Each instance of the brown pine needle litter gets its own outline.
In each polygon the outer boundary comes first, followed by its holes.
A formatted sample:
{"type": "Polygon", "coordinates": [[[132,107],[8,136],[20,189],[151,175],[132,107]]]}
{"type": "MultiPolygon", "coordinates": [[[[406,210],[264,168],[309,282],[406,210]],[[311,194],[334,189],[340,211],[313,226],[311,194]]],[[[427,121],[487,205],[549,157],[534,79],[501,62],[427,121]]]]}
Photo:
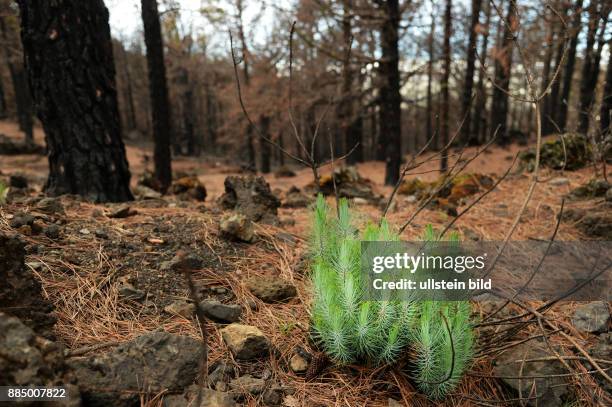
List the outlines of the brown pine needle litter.
{"type": "MultiPolygon", "coordinates": [[[[488,343],[492,335],[498,335],[512,325],[499,325],[480,329],[481,355],[452,395],[442,402],[429,401],[415,389],[407,369],[397,366],[374,369],[360,366],[339,366],[329,363],[314,377],[307,379],[291,372],[287,363],[298,347],[317,353],[309,339],[309,301],[308,271],[303,252],[309,223],[307,209],[281,210],[281,217],[291,214],[297,225],[281,229],[273,226],[256,225],[258,240],[255,244],[228,243],[217,233],[217,222],[221,215],[213,209],[185,205],[157,208],[136,201],[132,206],[139,213],[126,219],[112,219],[92,215],[105,207],[62,197],[67,212],[61,240],[53,241],[41,235],[22,237],[35,248],[26,260],[41,282],[45,295],[54,303],[58,320],[55,329],[58,338],[72,352],[102,351],[146,332],[158,330],[201,338],[196,320],[165,313],[162,309],[174,300],[190,298],[183,277],[172,271],[162,271],[162,263],[171,259],[178,250],[192,250],[205,259],[203,266],[192,273],[196,286],[215,290],[225,288],[229,300],[243,307],[241,323],[258,327],[270,340],[274,349],[268,359],[257,362],[235,361],[218,333],[221,326],[207,321],[209,366],[221,359],[233,364],[240,374],[263,373],[286,388],[284,406],[388,406],[390,397],[408,406],[459,406],[520,404],[526,400],[513,400],[500,381],[492,376],[492,359],[500,352],[531,337],[542,337],[542,332],[537,323],[528,324],[516,334],[494,344],[488,343]],[[253,276],[279,276],[296,285],[298,296],[285,303],[267,304],[254,297],[242,282],[253,276]],[[137,300],[122,299],[121,288],[129,280],[144,293],[144,298],[137,300]],[[108,239],[96,238],[94,231],[104,229],[108,239]]],[[[546,312],[546,336],[571,369],[566,379],[584,405],[594,405],[594,395],[604,398],[604,391],[589,372],[593,368],[583,359],[573,343],[560,333],[569,334],[577,344],[588,349],[594,339],[573,329],[568,317],[577,304],[562,301],[546,312]]],[[[522,196],[515,191],[525,191],[529,181],[526,176],[512,175],[456,223],[455,229],[460,231],[468,227],[487,240],[501,239],[521,204],[522,196]]],[[[542,182],[538,187],[512,239],[547,239],[555,225],[560,203],[559,191],[542,182]]],[[[440,211],[426,210],[405,232],[402,238],[409,239],[420,234],[420,228],[429,223],[441,228],[451,219],[440,211]]],[[[14,232],[8,224],[12,213],[34,210],[24,204],[0,207],[0,231],[14,232]]],[[[400,196],[397,209],[389,214],[390,222],[396,224],[407,218],[417,205],[404,202],[400,196]]],[[[570,223],[561,223],[557,240],[585,240],[570,223]]],[[[370,205],[357,208],[365,219],[376,219],[379,210],[370,205]]],[[[160,406],[163,394],[142,398],[142,405],[160,406]]],[[[592,169],[574,173],[573,182],[584,182],[592,176],[592,169]]],[[[505,315],[517,315],[525,311],[511,304],[505,315]]],[[[245,403],[249,406],[261,405],[260,399],[251,396],[245,403]]],[[[481,304],[474,304],[474,314],[484,316],[481,304]]],[[[531,302],[530,307],[537,308],[540,304],[531,302]]]]}

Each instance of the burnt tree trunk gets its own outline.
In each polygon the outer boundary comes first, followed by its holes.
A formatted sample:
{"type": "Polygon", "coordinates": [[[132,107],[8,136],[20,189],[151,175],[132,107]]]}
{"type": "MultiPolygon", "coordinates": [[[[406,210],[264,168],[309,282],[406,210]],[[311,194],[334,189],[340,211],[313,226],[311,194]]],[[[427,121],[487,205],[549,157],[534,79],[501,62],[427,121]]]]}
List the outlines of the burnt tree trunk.
{"type": "Polygon", "coordinates": [[[602,2],[602,9],[599,9],[597,0],[593,0],[589,6],[589,26],[580,89],[579,125],[578,129],[579,133],[588,134],[590,119],[595,98],[595,93],[599,75],[601,54],[604,42],[604,38],[608,17],[608,10],[602,2]],[[598,29],[601,24],[601,30],[598,29]]]}
{"type": "MultiPolygon", "coordinates": [[[[608,63],[606,75],[606,79],[604,87],[604,92],[601,106],[600,117],[600,126],[602,139],[605,139],[606,135],[610,132],[610,127],[612,111],[612,55],[608,55],[608,63]]],[[[612,41],[609,41],[609,46],[612,46],[612,41]]]]}
{"type": "Polygon", "coordinates": [[[394,185],[398,182],[401,162],[401,106],[398,39],[400,14],[398,0],[388,0],[381,2],[386,17],[381,29],[381,37],[382,59],[380,63],[380,78],[381,82],[380,95],[380,134],[379,141],[384,149],[386,166],[385,177],[385,185],[394,185]]]}
{"type": "Polygon", "coordinates": [[[477,40],[477,30],[481,8],[482,0],[472,0],[472,14],[470,24],[470,29],[467,53],[467,61],[462,102],[462,117],[466,117],[462,129],[462,139],[466,142],[472,145],[478,144],[478,135],[471,132],[472,128],[470,110],[471,112],[474,77],[477,40]]]}
{"type": "MultiPolygon", "coordinates": [[[[551,19],[554,15],[551,10],[547,15],[548,16],[547,23],[548,26],[546,40],[546,50],[544,59],[541,83],[541,90],[542,92],[546,90],[549,84],[551,73],[551,69],[555,47],[554,46],[555,32],[551,19]]],[[[542,108],[540,113],[542,126],[542,133],[545,135],[550,134],[552,126],[550,121],[551,105],[551,94],[546,94],[543,99],[542,104],[542,108]]]]}
{"type": "MultiPolygon", "coordinates": [[[[550,132],[557,132],[560,128],[558,122],[559,102],[560,88],[561,82],[560,78],[561,72],[561,65],[563,62],[563,52],[567,42],[564,38],[564,28],[562,24],[558,24],[558,42],[555,57],[553,75],[557,72],[557,76],[552,84],[550,92],[550,101],[548,122],[552,125],[550,132]]],[[[564,3],[562,17],[567,20],[569,9],[568,5],[564,3]]]]}
{"type": "Polygon", "coordinates": [[[570,32],[571,38],[567,54],[567,59],[563,71],[559,110],[557,116],[557,124],[562,131],[566,131],[566,127],[568,107],[569,103],[576,60],[576,54],[578,42],[578,38],[582,27],[581,20],[583,0],[577,0],[574,6],[574,12],[570,32]]]}
{"type": "Polygon", "coordinates": [[[141,0],[142,16],[145,40],[149,82],[149,89],[152,109],[153,135],[155,145],[154,154],[155,176],[162,193],[166,192],[172,181],[171,158],[171,132],[170,111],[162,35],[157,2],[156,0],[141,0]]]}
{"type": "MultiPolygon", "coordinates": [[[[450,41],[452,26],[452,0],[447,0],[445,13],[444,24],[445,28],[443,53],[444,63],[443,74],[441,82],[441,94],[442,98],[441,115],[441,140],[443,148],[445,148],[449,140],[449,107],[450,103],[449,86],[449,82],[451,66],[451,50],[450,41]]],[[[446,151],[442,151],[440,170],[442,173],[446,173],[448,169],[448,156],[446,151]]]]}
{"type": "MultiPolygon", "coordinates": [[[[262,138],[259,139],[260,165],[260,169],[262,173],[266,174],[270,173],[271,169],[271,156],[272,152],[270,143],[262,138]]],[[[269,140],[271,139],[270,134],[270,117],[266,115],[262,115],[260,118],[260,129],[263,135],[269,140]]]]}
{"type": "Polygon", "coordinates": [[[7,116],[7,109],[6,98],[4,90],[4,87],[1,78],[0,79],[0,119],[5,119],[7,116]]]}
{"type": "MultiPolygon", "coordinates": [[[[427,142],[434,136],[433,131],[433,126],[432,122],[433,118],[433,104],[432,89],[433,75],[434,53],[435,20],[433,8],[433,1],[432,6],[430,30],[428,38],[428,54],[429,58],[427,68],[427,94],[426,113],[427,117],[426,120],[426,130],[427,142]]],[[[433,147],[438,147],[438,141],[437,139],[433,147]]]]}
{"type": "MultiPolygon", "coordinates": [[[[473,110],[472,127],[471,132],[478,138],[478,144],[483,143],[486,138],[487,127],[486,110],[487,94],[485,91],[485,86],[486,76],[484,70],[480,69],[478,74],[477,93],[474,111],[473,110]]],[[[487,0],[485,3],[485,14],[486,18],[484,31],[482,35],[481,52],[481,58],[483,58],[483,63],[486,63],[490,25],[491,8],[487,0]]]]}
{"type": "Polygon", "coordinates": [[[68,194],[78,194],[96,202],[132,200],[129,188],[130,173],[121,136],[120,119],[118,108],[108,11],[101,0],[82,1],[76,0],[58,0],[47,2],[20,0],[21,30],[26,67],[37,112],[45,131],[49,157],[49,177],[45,189],[51,195],[68,194]]]}
{"type": "Polygon", "coordinates": [[[125,95],[127,104],[127,120],[128,131],[136,130],[137,126],[135,106],[133,92],[132,82],[132,78],[129,67],[129,61],[127,51],[122,47],[123,52],[124,62],[124,71],[126,83],[125,91],[125,95]]]}
{"type": "Polygon", "coordinates": [[[496,84],[493,91],[491,109],[491,122],[490,127],[492,131],[497,131],[497,137],[499,144],[504,145],[509,142],[507,127],[507,120],[509,104],[509,98],[508,94],[510,82],[512,66],[513,41],[514,33],[512,28],[515,24],[516,18],[513,1],[509,1],[505,22],[500,23],[504,27],[500,45],[495,57],[495,75],[494,79],[496,84]]]}

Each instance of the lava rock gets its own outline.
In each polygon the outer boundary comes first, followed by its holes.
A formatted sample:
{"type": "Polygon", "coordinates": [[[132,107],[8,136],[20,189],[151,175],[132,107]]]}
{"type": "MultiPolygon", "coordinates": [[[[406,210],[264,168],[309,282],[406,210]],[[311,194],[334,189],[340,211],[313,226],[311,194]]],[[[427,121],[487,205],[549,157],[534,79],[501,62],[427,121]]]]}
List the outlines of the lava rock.
{"type": "Polygon", "coordinates": [[[179,300],[170,304],[164,308],[164,312],[174,315],[178,315],[188,319],[192,317],[195,311],[195,306],[193,303],[183,300],[179,300]]]}
{"type": "Polygon", "coordinates": [[[528,399],[527,404],[533,406],[556,407],[562,405],[568,390],[562,377],[549,377],[565,373],[564,369],[561,364],[548,361],[522,362],[525,360],[549,357],[550,353],[546,346],[540,342],[530,341],[505,351],[495,362],[494,375],[499,376],[504,383],[516,392],[520,391],[523,398],[528,399]],[[527,377],[520,380],[514,377],[527,377]]]}
{"type": "Polygon", "coordinates": [[[25,243],[18,237],[0,233],[0,283],[0,309],[7,310],[8,314],[18,317],[24,324],[33,330],[39,335],[53,339],[53,326],[57,319],[53,314],[53,305],[43,298],[41,286],[38,280],[33,274],[29,268],[25,267],[25,243]]]}
{"type": "Polygon", "coordinates": [[[219,226],[222,236],[228,239],[237,241],[248,242],[253,242],[255,235],[253,223],[245,216],[241,214],[230,214],[221,219],[219,226]]]}
{"type": "Polygon", "coordinates": [[[28,186],[28,181],[26,177],[22,174],[14,174],[10,176],[9,181],[9,186],[15,188],[27,188],[28,186]]]}
{"type": "Polygon", "coordinates": [[[297,295],[297,291],[294,285],[289,282],[278,277],[254,277],[246,281],[246,287],[258,298],[267,303],[282,302],[294,297],[297,295]]]}
{"type": "Polygon", "coordinates": [[[71,360],[69,364],[78,376],[83,399],[87,406],[102,407],[110,406],[125,407],[137,405],[139,393],[144,389],[147,393],[156,394],[164,390],[179,391],[192,384],[198,375],[200,363],[203,356],[203,349],[200,341],[184,336],[174,335],[164,332],[153,332],[141,336],[118,347],[109,353],[71,360]]]}
{"type": "Polygon", "coordinates": [[[178,198],[188,200],[190,199],[204,202],[207,196],[207,191],[205,187],[199,180],[196,176],[186,176],[180,178],[172,183],[172,187],[171,188],[173,193],[180,197],[178,198]]]}
{"type": "Polygon", "coordinates": [[[129,205],[122,205],[109,213],[108,217],[111,218],[115,218],[120,219],[125,218],[136,215],[137,211],[132,209],[129,205]]]}
{"type": "Polygon", "coordinates": [[[225,323],[232,323],[238,321],[242,313],[242,309],[240,305],[234,304],[225,304],[212,300],[208,300],[200,302],[200,307],[202,311],[207,317],[216,322],[225,323]]]}
{"type": "Polygon", "coordinates": [[[55,224],[52,224],[47,226],[44,230],[45,235],[49,238],[54,240],[59,239],[61,230],[59,226],[55,224]]]}
{"type": "Polygon", "coordinates": [[[221,330],[222,338],[233,354],[236,359],[246,360],[253,359],[269,354],[270,345],[269,341],[265,335],[256,327],[234,323],[226,327],[221,330]]]}
{"type": "Polygon", "coordinates": [[[204,388],[195,385],[189,387],[185,393],[178,395],[168,395],[164,397],[162,407],[232,407],[238,406],[230,395],[222,392],[204,388]],[[198,399],[201,401],[199,406],[195,404],[198,399]]]}
{"type": "Polygon", "coordinates": [[[302,208],[310,206],[314,202],[314,198],[301,191],[299,188],[294,186],[289,189],[284,198],[282,202],[282,207],[289,208],[302,208]]]}
{"type": "Polygon", "coordinates": [[[52,215],[64,215],[65,213],[64,208],[61,202],[56,198],[42,198],[36,206],[36,209],[41,212],[52,215]]]}
{"type": "MultiPolygon", "coordinates": [[[[608,360],[612,354],[612,333],[607,333],[599,336],[597,343],[588,351],[593,358],[598,359],[608,360]]],[[[608,392],[608,394],[612,393],[612,384],[600,375],[594,375],[593,377],[597,379],[600,383],[603,389],[608,392]]],[[[587,364],[589,370],[593,370],[596,368],[589,363],[585,363],[587,364]]]]}
{"type": "Polygon", "coordinates": [[[224,184],[225,188],[225,192],[221,197],[219,203],[225,209],[230,209],[242,214],[254,222],[270,223],[274,224],[278,223],[277,210],[280,205],[279,199],[272,193],[269,185],[263,177],[258,177],[250,175],[245,177],[237,176],[230,176],[226,178],[224,184]]]}
{"type": "Polygon", "coordinates": [[[289,362],[289,365],[292,371],[299,374],[304,373],[308,370],[309,364],[308,360],[302,356],[296,353],[291,358],[289,362]]]}
{"type": "Polygon", "coordinates": [[[247,394],[258,395],[262,393],[265,387],[265,380],[259,378],[255,378],[248,374],[237,378],[230,381],[229,386],[232,392],[239,394],[247,394]]]}
{"type": "Polygon", "coordinates": [[[601,301],[595,301],[597,302],[592,302],[579,306],[574,313],[572,319],[573,325],[578,329],[585,332],[598,333],[606,331],[610,317],[609,309],[606,303],[601,301]]]}
{"type": "Polygon", "coordinates": [[[590,199],[604,197],[609,189],[612,187],[606,180],[602,179],[591,179],[585,184],[578,187],[574,189],[568,194],[568,198],[573,200],[590,199]]]}

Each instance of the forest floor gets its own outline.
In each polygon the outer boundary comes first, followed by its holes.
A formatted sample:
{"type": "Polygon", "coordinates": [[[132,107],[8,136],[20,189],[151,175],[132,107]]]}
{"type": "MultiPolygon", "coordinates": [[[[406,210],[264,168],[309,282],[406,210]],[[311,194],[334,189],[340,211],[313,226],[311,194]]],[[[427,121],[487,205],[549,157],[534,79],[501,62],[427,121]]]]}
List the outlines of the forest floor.
{"type": "MultiPolygon", "coordinates": [[[[167,306],[191,300],[184,277],[168,266],[178,251],[185,251],[201,259],[193,277],[202,297],[228,304],[238,304],[243,309],[239,323],[258,327],[276,350],[257,362],[235,360],[219,332],[223,325],[208,322],[209,366],[216,366],[221,360],[235,369],[235,376],[248,376],[265,381],[266,389],[280,389],[279,400],[271,400],[270,392],[246,390],[230,385],[237,398],[246,405],[274,405],[277,401],[286,406],[333,406],[519,405],[508,383],[491,376],[495,362],[492,357],[479,357],[454,393],[444,402],[431,402],[417,390],[408,373],[397,367],[380,369],[329,366],[311,381],[289,368],[298,348],[312,354],[316,353],[308,339],[310,292],[304,257],[310,222],[309,208],[278,208],[279,226],[255,224],[257,239],[254,243],[230,242],[219,233],[219,220],[223,213],[216,200],[224,193],[224,179],[229,175],[240,175],[239,168],[207,159],[177,157],[173,163],[174,171],[196,175],[209,192],[205,202],[185,201],[173,196],[129,203],[135,213],[117,219],[108,216],[122,205],[88,203],[70,196],[58,199],[65,212],[40,213],[36,206],[46,177],[48,160],[43,156],[1,156],[0,180],[18,172],[28,179],[28,199],[17,199],[0,209],[0,232],[19,233],[27,244],[26,264],[41,282],[44,295],[54,304],[57,320],[54,329],[57,339],[73,352],[95,344],[111,347],[155,330],[200,338],[199,328],[193,317],[167,313],[167,306]],[[270,304],[253,295],[245,281],[262,276],[275,277],[295,287],[298,293],[286,302],[270,304]],[[31,213],[45,225],[60,224],[58,238],[10,226],[19,213],[31,213]]],[[[512,173],[452,227],[464,236],[486,240],[502,240],[519,212],[530,183],[528,173],[512,173]]],[[[544,170],[534,194],[513,235],[514,240],[548,240],[554,231],[563,196],[596,176],[593,167],[571,172],[544,170]]],[[[582,332],[573,327],[571,317],[580,304],[562,301],[545,314],[561,330],[570,334],[570,339],[554,333],[549,337],[561,354],[582,356],[579,350],[597,347],[603,336],[582,332]]],[[[566,378],[562,399],[568,402],[587,397],[583,405],[597,405],[605,400],[606,384],[596,375],[573,374],[566,378]]],[[[507,148],[494,147],[469,164],[466,171],[500,177],[508,168],[521,147],[514,145],[507,148]]],[[[444,211],[426,207],[401,236],[408,241],[420,235],[425,224],[443,227],[453,219],[444,211]]],[[[296,177],[265,176],[272,190],[282,198],[293,185],[301,189],[313,181],[310,170],[295,168],[296,177]]],[[[384,163],[369,162],[357,165],[359,173],[370,181],[374,192],[388,197],[392,189],[383,185],[384,163]]],[[[126,146],[134,185],[150,164],[150,152],[139,146],[126,146]]],[[[388,217],[391,224],[400,225],[412,215],[419,204],[401,194],[388,217]]],[[[561,222],[555,239],[564,241],[593,239],[579,231],[572,222],[561,222]]],[[[362,221],[380,219],[380,205],[363,202],[353,205],[362,221]]],[[[438,163],[435,159],[417,170],[423,180],[435,180],[438,163]]],[[[537,324],[531,324],[507,342],[515,344],[539,333],[537,324]]],[[[21,138],[13,123],[0,122],[0,134],[21,138]]],[[[474,315],[480,318],[490,312],[490,304],[474,303],[474,315]]],[[[571,360],[574,371],[589,371],[588,363],[571,360]]],[[[520,309],[509,305],[500,316],[518,315],[520,309]]],[[[490,327],[478,331],[481,339],[493,334],[490,327]]],[[[576,207],[588,207],[596,201],[571,203],[576,207]]],[[[37,128],[36,139],[42,144],[42,132],[37,128]]],[[[160,405],[159,398],[142,404],[160,405]]],[[[465,157],[475,153],[475,149],[466,149],[465,157]]]]}

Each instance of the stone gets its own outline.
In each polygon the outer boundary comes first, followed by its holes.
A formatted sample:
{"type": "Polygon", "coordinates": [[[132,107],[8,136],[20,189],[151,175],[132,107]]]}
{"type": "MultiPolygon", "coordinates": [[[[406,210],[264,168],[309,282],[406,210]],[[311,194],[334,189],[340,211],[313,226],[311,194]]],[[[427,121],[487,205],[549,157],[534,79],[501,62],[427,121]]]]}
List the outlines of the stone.
{"type": "Polygon", "coordinates": [[[252,221],[242,214],[230,214],[221,219],[219,226],[222,236],[228,239],[237,241],[248,242],[246,243],[253,242],[255,236],[254,227],[252,221]]]}
{"type": "Polygon", "coordinates": [[[79,230],[79,234],[80,233],[84,235],[90,235],[91,233],[91,231],[90,230],[86,228],[83,228],[79,230]]]}
{"type": "Polygon", "coordinates": [[[271,385],[269,388],[265,389],[262,397],[263,399],[264,405],[269,406],[279,406],[282,402],[285,394],[285,390],[282,386],[276,385],[271,385]]]}
{"type": "Polygon", "coordinates": [[[233,393],[243,394],[247,394],[258,395],[262,393],[265,387],[265,380],[259,378],[255,378],[248,374],[237,378],[230,381],[229,386],[233,393]]]}
{"type": "Polygon", "coordinates": [[[178,179],[173,182],[171,187],[172,193],[178,195],[180,199],[201,201],[201,202],[205,201],[207,195],[207,191],[205,187],[199,180],[196,176],[185,176],[178,179]]]}
{"type": "Polygon", "coordinates": [[[37,334],[49,338],[53,338],[53,326],[56,322],[56,318],[53,313],[53,305],[44,298],[40,283],[29,268],[25,267],[25,243],[18,237],[0,232],[0,309],[6,310],[7,314],[17,317],[37,334]]]}
{"type": "Polygon", "coordinates": [[[57,215],[57,214],[61,215],[65,214],[64,208],[58,198],[42,198],[36,206],[37,210],[47,214],[53,215],[57,215]]]}
{"type": "Polygon", "coordinates": [[[212,300],[205,300],[200,303],[200,308],[206,317],[216,322],[223,323],[231,323],[236,322],[239,320],[242,313],[242,309],[240,305],[234,304],[224,304],[218,301],[212,300]]]}
{"type": "Polygon", "coordinates": [[[103,229],[99,228],[94,231],[94,234],[97,238],[102,239],[108,239],[108,235],[106,231],[103,229]]]}
{"type": "Polygon", "coordinates": [[[10,176],[9,181],[9,186],[15,188],[27,188],[28,186],[28,181],[25,175],[21,174],[14,174],[10,176]]]}
{"type": "Polygon", "coordinates": [[[568,194],[568,198],[573,200],[592,199],[606,196],[608,190],[612,187],[606,180],[594,178],[590,180],[585,184],[578,187],[574,189],[568,194]]]}
{"type": "Polygon", "coordinates": [[[258,298],[267,303],[282,302],[294,297],[297,295],[297,291],[294,285],[287,281],[278,277],[254,277],[246,280],[246,287],[258,298]]]}
{"type": "Polygon", "coordinates": [[[572,317],[572,322],[575,327],[581,331],[593,333],[598,333],[606,331],[607,329],[610,318],[610,314],[607,303],[600,301],[596,301],[581,305],[576,309],[572,317]]]}
{"type": "Polygon", "coordinates": [[[200,386],[194,385],[189,387],[185,393],[178,395],[166,395],[163,399],[162,407],[233,407],[237,406],[231,395],[223,392],[199,387],[200,386]],[[199,406],[195,406],[199,397],[200,402],[199,406]]]}
{"type": "Polygon", "coordinates": [[[280,205],[279,199],[272,193],[269,185],[263,177],[250,176],[228,176],[224,181],[225,192],[221,197],[219,202],[224,209],[233,210],[244,215],[253,222],[259,222],[276,224],[278,221],[277,214],[277,210],[280,205]]]}
{"type": "Polygon", "coordinates": [[[569,179],[564,177],[558,177],[550,180],[549,183],[550,185],[560,187],[569,185],[570,183],[569,179]]]}
{"type": "Polygon", "coordinates": [[[93,355],[89,357],[72,359],[68,362],[78,376],[84,404],[88,406],[108,406],[125,407],[138,405],[138,392],[144,389],[148,393],[154,395],[166,389],[171,392],[180,391],[194,382],[198,374],[201,361],[204,353],[200,341],[186,336],[175,335],[164,332],[153,332],[138,337],[122,344],[108,353],[93,355]]]}
{"type": "Polygon", "coordinates": [[[214,367],[208,376],[208,383],[216,389],[220,391],[220,387],[226,387],[225,384],[228,383],[231,378],[235,377],[236,372],[233,366],[228,363],[224,361],[219,361],[214,367]]]}
{"type": "Polygon", "coordinates": [[[43,221],[39,219],[35,219],[30,226],[31,226],[32,233],[36,235],[42,233],[46,226],[44,222],[43,221]]]}
{"type": "Polygon", "coordinates": [[[55,240],[59,238],[60,236],[60,232],[61,230],[59,226],[55,224],[52,224],[47,226],[44,230],[45,235],[49,238],[55,240]]]}
{"type": "MultiPolygon", "coordinates": [[[[594,346],[589,350],[589,353],[593,358],[598,359],[609,360],[612,353],[612,333],[607,333],[599,335],[598,339],[594,346]]],[[[612,393],[612,384],[603,377],[598,374],[593,376],[597,380],[599,381],[602,387],[608,394],[612,393]]],[[[587,362],[586,365],[589,370],[595,370],[594,366],[587,362]]]]}
{"type": "Polygon", "coordinates": [[[388,398],[388,407],[404,407],[404,405],[403,403],[392,398],[388,398]]]}
{"type": "Polygon", "coordinates": [[[21,212],[17,214],[16,214],[13,219],[12,218],[8,225],[15,229],[19,229],[23,226],[30,226],[35,220],[35,219],[32,215],[21,212]]]}
{"type": "Polygon", "coordinates": [[[295,177],[296,173],[287,166],[283,165],[284,166],[281,166],[276,170],[274,174],[275,178],[284,178],[295,177]]]}
{"type": "Polygon", "coordinates": [[[562,377],[545,377],[567,373],[560,363],[548,361],[524,362],[522,360],[531,359],[546,358],[551,356],[549,349],[543,343],[532,340],[517,346],[506,351],[497,358],[492,374],[500,377],[503,382],[516,392],[520,390],[523,398],[529,399],[526,405],[544,407],[555,407],[563,405],[563,401],[568,391],[568,387],[562,377]],[[527,378],[520,380],[513,377],[537,377],[539,378],[527,378]]]}
{"type": "Polygon", "coordinates": [[[299,374],[301,373],[305,373],[307,371],[309,366],[309,362],[302,356],[296,353],[291,358],[289,362],[289,365],[292,371],[299,374]]]}
{"type": "Polygon", "coordinates": [[[253,326],[234,323],[222,329],[221,334],[224,341],[236,359],[246,360],[253,359],[265,356],[269,353],[270,345],[268,338],[257,328],[253,326]]]}
{"type": "Polygon", "coordinates": [[[185,300],[177,300],[170,304],[165,307],[164,310],[167,314],[178,315],[188,319],[192,317],[195,311],[195,305],[192,303],[185,300]]]}
{"type": "MultiPolygon", "coordinates": [[[[379,199],[374,193],[372,187],[372,183],[368,180],[362,177],[354,166],[342,166],[334,169],[333,174],[322,176],[319,181],[321,192],[327,196],[334,196],[337,190],[338,196],[351,199],[358,198],[362,198],[369,202],[375,203],[379,199]]],[[[308,189],[316,191],[315,185],[310,185],[308,189]]]]}
{"type": "Polygon", "coordinates": [[[133,192],[136,197],[140,200],[148,200],[159,199],[163,196],[161,193],[151,188],[144,185],[138,185],[133,188],[133,192]]]}
{"type": "Polygon", "coordinates": [[[109,218],[113,218],[120,219],[125,218],[136,215],[137,211],[132,209],[129,205],[123,205],[111,211],[108,216],[109,218]]]}
{"type": "MultiPolygon", "coordinates": [[[[573,171],[584,167],[589,164],[592,158],[592,149],[589,141],[585,135],[576,133],[567,133],[562,135],[563,141],[558,137],[542,143],[541,150],[540,165],[558,170],[564,169],[569,171],[573,171]]],[[[534,168],[535,164],[536,153],[535,148],[531,148],[525,151],[522,151],[519,155],[521,166],[531,172],[534,168]]]]}
{"type": "Polygon", "coordinates": [[[282,202],[282,207],[287,208],[302,208],[310,206],[314,202],[314,198],[301,191],[299,188],[294,186],[289,189],[284,198],[282,202]]]}
{"type": "Polygon", "coordinates": [[[131,283],[126,281],[122,282],[118,289],[119,295],[122,299],[136,301],[141,300],[145,297],[145,293],[141,290],[136,289],[131,283]]]}
{"type": "Polygon", "coordinates": [[[64,355],[64,349],[61,345],[37,336],[35,332],[21,322],[18,318],[0,313],[0,384],[4,386],[59,386],[66,387],[70,398],[70,400],[61,406],[81,406],[79,388],[75,385],[76,379],[65,362],[64,355]]]}
{"type": "Polygon", "coordinates": [[[201,269],[204,263],[202,259],[198,256],[194,254],[188,254],[181,258],[175,257],[169,261],[165,261],[160,264],[160,271],[165,272],[178,271],[179,266],[183,266],[193,270],[194,269],[201,269]]]}

